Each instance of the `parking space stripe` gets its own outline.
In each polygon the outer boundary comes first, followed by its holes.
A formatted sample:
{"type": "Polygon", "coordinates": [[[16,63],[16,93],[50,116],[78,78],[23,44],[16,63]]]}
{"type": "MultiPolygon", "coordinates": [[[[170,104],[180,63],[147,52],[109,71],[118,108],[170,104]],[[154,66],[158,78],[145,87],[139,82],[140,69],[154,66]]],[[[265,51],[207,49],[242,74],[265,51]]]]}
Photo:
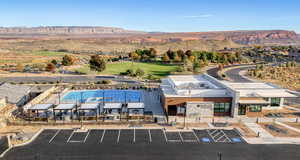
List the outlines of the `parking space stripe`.
{"type": "Polygon", "coordinates": [[[84,144],[86,140],[89,135],[90,131],[89,129],[88,132],[83,142],[84,144]]]}
{"type": "Polygon", "coordinates": [[[214,142],[215,142],[215,141],[209,130],[206,129],[207,132],[214,142]]]}
{"type": "Polygon", "coordinates": [[[149,141],[152,142],[152,138],[151,134],[150,129],[148,129],[149,137],[149,141]]]}
{"type": "Polygon", "coordinates": [[[192,131],[198,142],[200,142],[199,138],[194,131],[193,129],[192,131]]]}
{"type": "Polygon", "coordinates": [[[68,143],[75,132],[74,129],[73,131],[70,135],[67,141],[68,143]]]}
{"type": "Polygon", "coordinates": [[[134,130],[134,134],[133,141],[135,144],[135,127],[134,130]]]}
{"type": "Polygon", "coordinates": [[[49,143],[51,143],[61,130],[58,130],[54,135],[49,141],[49,143]]]}
{"type": "Polygon", "coordinates": [[[168,140],[164,129],[163,131],[166,142],[168,142],[168,140]]]}
{"type": "Polygon", "coordinates": [[[102,136],[100,142],[101,144],[103,142],[104,136],[106,131],[105,128],[102,134],[102,136]]]}
{"type": "Polygon", "coordinates": [[[119,143],[120,136],[121,130],[119,129],[117,140],[117,143],[119,143]]]}
{"type": "Polygon", "coordinates": [[[179,135],[182,142],[184,142],[183,138],[180,132],[178,132],[179,135]]]}

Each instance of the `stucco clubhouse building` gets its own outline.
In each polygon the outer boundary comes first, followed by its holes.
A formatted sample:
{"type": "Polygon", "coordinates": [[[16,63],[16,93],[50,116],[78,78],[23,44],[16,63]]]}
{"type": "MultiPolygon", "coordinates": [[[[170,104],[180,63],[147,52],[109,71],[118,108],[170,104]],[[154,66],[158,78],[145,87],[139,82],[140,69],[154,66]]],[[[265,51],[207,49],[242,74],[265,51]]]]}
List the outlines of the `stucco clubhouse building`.
{"type": "Polygon", "coordinates": [[[277,109],[283,107],[284,98],[291,97],[297,97],[286,90],[272,84],[266,83],[237,83],[226,81],[220,81],[206,74],[202,74],[200,75],[187,75],[169,76],[168,78],[162,79],[161,87],[162,93],[161,101],[164,109],[168,116],[186,115],[188,117],[202,117],[225,116],[235,117],[261,113],[265,109],[277,109]]]}

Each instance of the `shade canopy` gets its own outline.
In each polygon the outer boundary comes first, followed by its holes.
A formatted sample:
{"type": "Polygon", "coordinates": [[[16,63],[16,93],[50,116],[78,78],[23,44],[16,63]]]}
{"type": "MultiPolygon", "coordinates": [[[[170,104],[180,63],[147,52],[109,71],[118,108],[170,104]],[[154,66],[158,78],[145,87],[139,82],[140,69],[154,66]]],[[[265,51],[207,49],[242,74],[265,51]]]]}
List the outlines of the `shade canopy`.
{"type": "Polygon", "coordinates": [[[55,105],[51,104],[35,104],[34,106],[28,109],[29,110],[47,110],[55,105]]]}
{"type": "Polygon", "coordinates": [[[128,103],[128,104],[127,108],[130,109],[144,109],[144,103],[128,103]]]}
{"type": "Polygon", "coordinates": [[[242,104],[269,104],[269,102],[264,100],[258,99],[254,100],[239,100],[239,103],[242,104]]]}
{"type": "Polygon", "coordinates": [[[105,109],[120,109],[122,106],[122,104],[120,103],[105,103],[104,108],[105,109]]]}
{"type": "Polygon", "coordinates": [[[53,109],[58,110],[70,110],[74,108],[75,108],[76,104],[59,104],[58,106],[53,109]]]}
{"type": "Polygon", "coordinates": [[[99,103],[83,103],[85,104],[80,104],[82,105],[78,108],[81,110],[91,110],[98,109],[99,105],[99,103]]]}

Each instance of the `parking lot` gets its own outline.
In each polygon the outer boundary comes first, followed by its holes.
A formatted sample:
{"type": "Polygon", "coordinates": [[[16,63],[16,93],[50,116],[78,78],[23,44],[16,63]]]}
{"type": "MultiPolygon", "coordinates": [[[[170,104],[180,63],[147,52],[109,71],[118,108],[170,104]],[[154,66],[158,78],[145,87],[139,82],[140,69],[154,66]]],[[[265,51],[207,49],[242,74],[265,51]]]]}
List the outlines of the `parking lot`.
{"type": "Polygon", "coordinates": [[[83,131],[70,129],[68,130],[44,130],[34,141],[27,145],[20,147],[13,148],[5,155],[3,159],[12,160],[43,159],[48,160],[74,160],[81,159],[85,160],[102,159],[107,159],[111,160],[118,159],[129,159],[133,160],[142,159],[154,159],[161,160],[170,159],[209,160],[218,158],[218,153],[221,153],[223,160],[232,160],[239,159],[248,160],[272,159],[274,160],[283,158],[291,160],[300,158],[299,151],[300,147],[296,145],[251,145],[246,143],[235,130],[203,130],[181,131],[166,131],[162,129],[93,129],[83,131]],[[265,152],[273,154],[264,154],[265,152]]]}
{"type": "Polygon", "coordinates": [[[129,144],[142,143],[147,144],[154,143],[158,143],[162,144],[167,143],[223,143],[246,143],[243,139],[236,131],[232,130],[203,130],[181,131],[174,131],[168,132],[161,129],[129,129],[99,130],[95,130],[90,130],[85,131],[75,130],[46,130],[42,132],[36,141],[42,140],[43,141],[48,141],[49,145],[54,144],[82,143],[93,144],[129,144]]]}

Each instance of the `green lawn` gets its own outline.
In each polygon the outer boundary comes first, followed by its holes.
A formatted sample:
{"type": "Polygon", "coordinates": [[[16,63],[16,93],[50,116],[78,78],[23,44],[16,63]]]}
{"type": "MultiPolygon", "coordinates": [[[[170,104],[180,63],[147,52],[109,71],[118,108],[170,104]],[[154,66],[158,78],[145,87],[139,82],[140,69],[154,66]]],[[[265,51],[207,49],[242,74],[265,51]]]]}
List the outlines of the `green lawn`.
{"type": "MultiPolygon", "coordinates": [[[[156,77],[159,78],[164,77],[168,75],[172,72],[175,72],[179,66],[175,65],[158,63],[153,63],[129,62],[116,62],[114,63],[108,63],[106,66],[106,70],[100,73],[100,74],[113,75],[118,75],[122,72],[124,72],[128,69],[132,69],[135,70],[139,68],[144,70],[146,74],[146,75],[151,74],[156,77]]],[[[88,65],[84,65],[86,66],[80,67],[82,68],[74,69],[80,72],[88,74],[92,73],[96,73],[91,71],[90,70],[88,65]]]]}

